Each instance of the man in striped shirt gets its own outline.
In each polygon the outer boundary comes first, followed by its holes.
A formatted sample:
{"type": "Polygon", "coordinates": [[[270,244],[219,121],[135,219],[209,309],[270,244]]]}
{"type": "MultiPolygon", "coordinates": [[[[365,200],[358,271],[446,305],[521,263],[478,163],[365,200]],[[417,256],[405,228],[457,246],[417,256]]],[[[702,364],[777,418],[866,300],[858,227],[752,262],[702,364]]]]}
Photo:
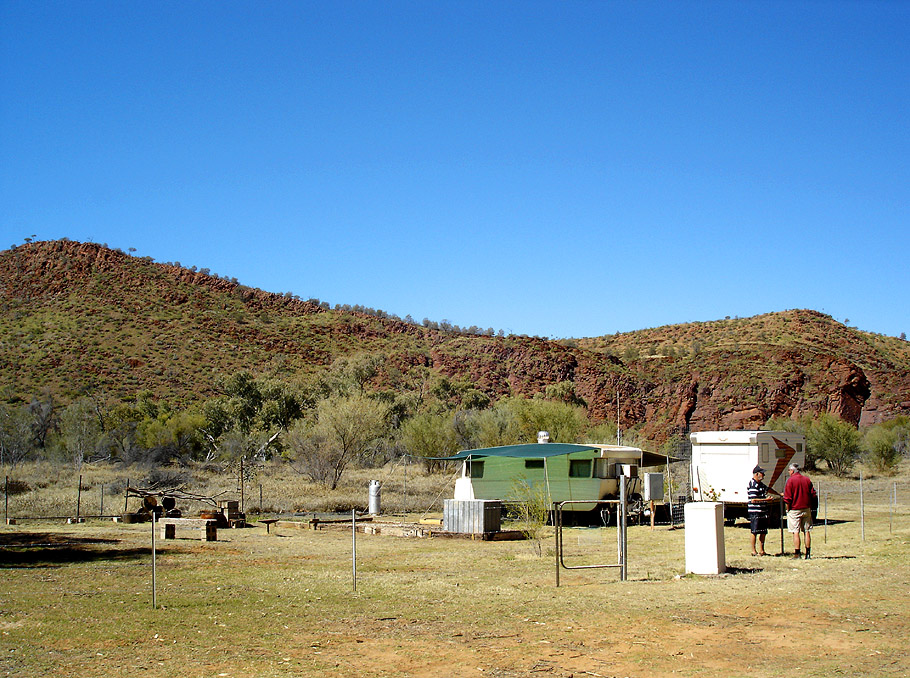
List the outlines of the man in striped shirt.
{"type": "Polygon", "coordinates": [[[765,469],[757,465],[753,469],[753,475],[747,486],[748,504],[748,513],[750,521],[751,537],[751,555],[765,556],[765,540],[768,529],[769,515],[769,503],[774,500],[768,496],[769,488],[764,483],[765,469]],[[758,540],[760,550],[756,551],[756,536],[758,540]]]}

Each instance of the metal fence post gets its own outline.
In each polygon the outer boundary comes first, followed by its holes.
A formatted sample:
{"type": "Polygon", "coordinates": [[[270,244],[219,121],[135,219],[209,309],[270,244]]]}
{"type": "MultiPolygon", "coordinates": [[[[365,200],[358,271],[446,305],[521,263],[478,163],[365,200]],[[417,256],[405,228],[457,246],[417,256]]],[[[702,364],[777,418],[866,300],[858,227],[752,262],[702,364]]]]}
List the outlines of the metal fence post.
{"type": "Polygon", "coordinates": [[[356,592],[357,588],[356,544],[356,510],[352,509],[352,581],[353,591],[356,592]]]}
{"type": "Polygon", "coordinates": [[[620,562],[621,566],[620,571],[620,577],[621,581],[625,581],[627,577],[627,534],[626,530],[627,526],[627,510],[626,497],[627,493],[626,480],[625,476],[620,476],[619,483],[620,497],[619,514],[621,519],[618,528],[620,535],[620,551],[621,555],[620,562]]]}
{"type": "Polygon", "coordinates": [[[81,503],[82,481],[83,477],[80,473],[78,484],[77,497],[77,502],[76,521],[78,524],[81,510],[81,503]]]}
{"type": "Polygon", "coordinates": [[[156,545],[155,538],[156,516],[154,509],[151,513],[152,518],[151,523],[152,528],[151,533],[152,572],[152,597],[153,609],[157,609],[156,577],[156,545]]]}

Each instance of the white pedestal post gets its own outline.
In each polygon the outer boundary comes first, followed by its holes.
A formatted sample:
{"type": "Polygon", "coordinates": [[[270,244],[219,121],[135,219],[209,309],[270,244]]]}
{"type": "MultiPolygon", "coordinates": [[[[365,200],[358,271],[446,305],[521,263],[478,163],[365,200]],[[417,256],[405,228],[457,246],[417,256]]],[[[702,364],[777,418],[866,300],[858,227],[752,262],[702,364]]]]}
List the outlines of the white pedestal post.
{"type": "Polygon", "coordinates": [[[686,573],[701,574],[719,574],[726,571],[725,556],[723,502],[690,502],[685,505],[685,539],[686,573]]]}

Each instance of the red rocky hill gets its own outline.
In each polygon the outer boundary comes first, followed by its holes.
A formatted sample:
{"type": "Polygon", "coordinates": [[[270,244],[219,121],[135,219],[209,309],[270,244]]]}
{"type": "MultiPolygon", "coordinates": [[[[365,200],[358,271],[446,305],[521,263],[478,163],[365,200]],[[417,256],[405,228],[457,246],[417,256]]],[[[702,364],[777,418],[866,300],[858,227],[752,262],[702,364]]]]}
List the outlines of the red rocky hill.
{"type": "Polygon", "coordinates": [[[910,413],[910,345],[905,340],[862,332],[814,311],[796,310],[745,318],[676,325],[604,337],[557,342],[518,336],[498,337],[439,331],[376,313],[354,312],[242,286],[237,282],[91,244],[57,241],[26,244],[0,253],[0,394],[7,400],[26,399],[48,390],[63,402],[83,393],[102,392],[108,397],[130,397],[143,390],[181,405],[211,396],[215,375],[243,369],[301,383],[325,370],[336,358],[369,352],[386,358],[377,387],[392,391],[418,390],[422,379],[444,377],[456,384],[462,406],[510,395],[533,396],[559,383],[563,393],[584,401],[592,418],[616,421],[618,397],[621,426],[643,425],[644,433],[657,441],[686,430],[759,427],[772,416],[799,416],[828,411],[859,425],[910,413]]]}

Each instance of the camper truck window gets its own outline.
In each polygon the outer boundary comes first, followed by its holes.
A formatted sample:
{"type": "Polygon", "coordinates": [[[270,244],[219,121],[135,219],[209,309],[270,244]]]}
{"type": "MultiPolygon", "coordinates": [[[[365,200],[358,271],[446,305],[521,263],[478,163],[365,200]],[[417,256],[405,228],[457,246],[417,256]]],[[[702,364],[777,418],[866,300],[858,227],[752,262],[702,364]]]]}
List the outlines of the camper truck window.
{"type": "Polygon", "coordinates": [[[769,462],[769,443],[761,443],[761,462],[769,462]]]}
{"type": "Polygon", "coordinates": [[[570,460],[569,476],[575,478],[590,478],[592,469],[592,460],[588,459],[588,460],[570,460]]]}
{"type": "Polygon", "coordinates": [[[482,478],[484,474],[484,461],[471,461],[468,465],[468,477],[475,478],[482,478]]]}
{"type": "Polygon", "coordinates": [[[544,459],[528,459],[524,461],[526,469],[544,469],[544,459]]]}
{"type": "Polygon", "coordinates": [[[797,453],[802,453],[803,449],[803,444],[801,443],[797,443],[796,445],[796,449],[797,453]]]}
{"type": "Polygon", "coordinates": [[[594,459],[594,477],[603,479],[614,478],[615,474],[613,463],[608,459],[594,459]]]}

